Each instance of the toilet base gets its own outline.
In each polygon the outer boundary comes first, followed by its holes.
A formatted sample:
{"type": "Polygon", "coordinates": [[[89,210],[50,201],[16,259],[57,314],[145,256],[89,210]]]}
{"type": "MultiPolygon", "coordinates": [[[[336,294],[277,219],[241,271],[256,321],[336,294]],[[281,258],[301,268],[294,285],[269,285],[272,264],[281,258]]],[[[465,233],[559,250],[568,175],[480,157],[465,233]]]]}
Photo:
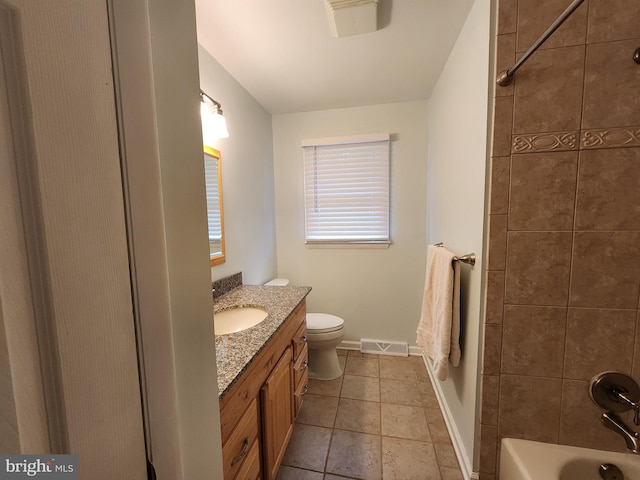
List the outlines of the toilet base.
{"type": "Polygon", "coordinates": [[[340,377],[343,373],[342,369],[340,366],[338,356],[335,348],[330,348],[328,349],[309,349],[309,378],[320,380],[332,380],[340,377]]]}

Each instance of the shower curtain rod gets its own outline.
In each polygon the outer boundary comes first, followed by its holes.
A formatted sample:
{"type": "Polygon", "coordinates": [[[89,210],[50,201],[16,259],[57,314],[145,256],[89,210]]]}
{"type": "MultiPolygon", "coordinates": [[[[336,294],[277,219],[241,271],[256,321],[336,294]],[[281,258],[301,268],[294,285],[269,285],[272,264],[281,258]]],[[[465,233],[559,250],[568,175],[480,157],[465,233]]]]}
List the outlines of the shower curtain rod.
{"type": "Polygon", "coordinates": [[[500,86],[506,86],[511,84],[515,73],[528,59],[556,30],[585,0],[574,0],[567,8],[551,25],[511,68],[500,73],[495,82],[500,86]]]}

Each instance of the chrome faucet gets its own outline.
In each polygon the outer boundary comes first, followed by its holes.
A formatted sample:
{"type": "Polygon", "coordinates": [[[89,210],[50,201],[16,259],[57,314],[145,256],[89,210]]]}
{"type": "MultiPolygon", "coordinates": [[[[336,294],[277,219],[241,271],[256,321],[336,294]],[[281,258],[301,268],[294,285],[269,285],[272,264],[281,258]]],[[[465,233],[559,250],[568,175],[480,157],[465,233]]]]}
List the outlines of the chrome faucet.
{"type": "Polygon", "coordinates": [[[630,452],[636,454],[640,454],[640,434],[630,429],[616,413],[612,412],[602,413],[601,420],[604,426],[619,434],[624,438],[627,447],[630,452]]]}
{"type": "Polygon", "coordinates": [[[590,393],[592,401],[605,410],[601,417],[602,424],[606,427],[622,436],[629,451],[636,454],[640,454],[640,434],[629,427],[617,413],[634,410],[634,422],[636,426],[640,425],[640,386],[629,376],[619,372],[604,372],[593,377],[590,383],[590,393]]]}
{"type": "Polygon", "coordinates": [[[640,426],[640,404],[633,400],[631,393],[624,391],[619,391],[614,388],[612,394],[620,401],[627,404],[634,412],[634,417],[633,421],[636,426],[640,426]]]}

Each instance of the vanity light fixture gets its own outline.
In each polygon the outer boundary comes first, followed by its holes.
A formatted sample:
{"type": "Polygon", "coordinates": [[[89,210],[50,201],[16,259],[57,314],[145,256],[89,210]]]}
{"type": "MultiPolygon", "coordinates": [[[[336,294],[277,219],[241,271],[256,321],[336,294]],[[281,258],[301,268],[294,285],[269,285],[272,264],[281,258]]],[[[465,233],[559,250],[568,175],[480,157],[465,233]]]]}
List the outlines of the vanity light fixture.
{"type": "Polygon", "coordinates": [[[201,90],[200,92],[201,104],[201,116],[203,139],[203,143],[206,145],[211,145],[212,140],[219,138],[227,138],[229,135],[221,106],[221,104],[210,97],[201,90]]]}

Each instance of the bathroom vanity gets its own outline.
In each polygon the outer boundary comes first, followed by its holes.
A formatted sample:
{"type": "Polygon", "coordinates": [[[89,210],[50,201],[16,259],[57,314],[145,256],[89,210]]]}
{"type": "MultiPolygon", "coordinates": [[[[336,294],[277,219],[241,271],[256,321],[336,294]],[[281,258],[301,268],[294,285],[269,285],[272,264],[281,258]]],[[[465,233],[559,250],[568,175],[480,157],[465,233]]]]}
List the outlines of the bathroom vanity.
{"type": "Polygon", "coordinates": [[[228,480],[237,479],[275,479],[292,433],[295,419],[307,390],[308,374],[307,366],[308,350],[306,343],[306,296],[311,289],[306,287],[248,286],[242,285],[219,298],[215,303],[214,312],[240,306],[251,306],[263,308],[268,312],[267,318],[256,326],[233,334],[216,336],[216,349],[217,359],[224,479],[228,480]]]}

